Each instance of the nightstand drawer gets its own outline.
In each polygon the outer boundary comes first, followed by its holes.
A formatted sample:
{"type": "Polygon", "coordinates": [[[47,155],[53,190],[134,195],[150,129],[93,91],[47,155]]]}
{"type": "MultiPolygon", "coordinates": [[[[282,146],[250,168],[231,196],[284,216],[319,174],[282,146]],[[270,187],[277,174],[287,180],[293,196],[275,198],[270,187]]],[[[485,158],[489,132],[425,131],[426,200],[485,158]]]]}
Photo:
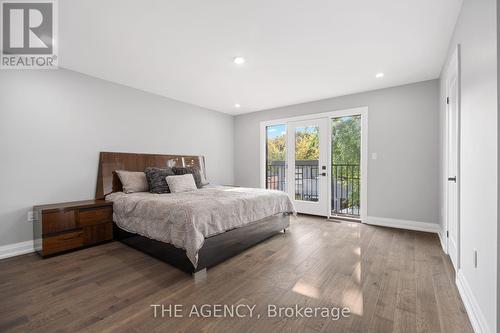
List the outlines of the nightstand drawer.
{"type": "Polygon", "coordinates": [[[79,225],[82,227],[99,224],[106,222],[112,222],[112,218],[113,212],[112,207],[102,207],[104,208],[99,208],[87,210],[79,210],[79,225]]]}
{"type": "Polygon", "coordinates": [[[44,235],[54,233],[65,231],[73,230],[77,228],[76,215],[76,211],[72,210],[67,211],[63,211],[59,212],[47,213],[42,214],[42,218],[43,222],[42,227],[42,232],[44,235]]]}
{"type": "Polygon", "coordinates": [[[83,228],[84,238],[84,245],[90,245],[112,240],[113,238],[113,226],[112,222],[109,222],[100,224],[87,226],[83,228]]]}
{"type": "Polygon", "coordinates": [[[83,246],[84,237],[83,236],[83,231],[78,231],[74,232],[70,232],[54,236],[43,238],[43,256],[61,252],[78,248],[83,246]]]}

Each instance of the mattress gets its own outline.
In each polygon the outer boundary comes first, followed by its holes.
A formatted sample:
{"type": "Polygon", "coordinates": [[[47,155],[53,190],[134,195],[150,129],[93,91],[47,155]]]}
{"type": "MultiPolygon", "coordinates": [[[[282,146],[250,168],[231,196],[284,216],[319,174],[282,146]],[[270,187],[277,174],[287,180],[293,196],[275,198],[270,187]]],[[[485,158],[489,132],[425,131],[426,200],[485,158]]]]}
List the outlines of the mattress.
{"type": "Polygon", "coordinates": [[[249,188],[216,186],[183,193],[156,194],[145,192],[126,194],[122,192],[117,192],[109,195],[105,198],[113,202],[113,218],[116,224],[124,230],[153,239],[171,244],[186,251],[187,256],[196,268],[198,260],[198,252],[202,247],[205,239],[232,229],[244,226],[271,216],[282,213],[296,214],[293,203],[287,194],[281,191],[249,188]]]}

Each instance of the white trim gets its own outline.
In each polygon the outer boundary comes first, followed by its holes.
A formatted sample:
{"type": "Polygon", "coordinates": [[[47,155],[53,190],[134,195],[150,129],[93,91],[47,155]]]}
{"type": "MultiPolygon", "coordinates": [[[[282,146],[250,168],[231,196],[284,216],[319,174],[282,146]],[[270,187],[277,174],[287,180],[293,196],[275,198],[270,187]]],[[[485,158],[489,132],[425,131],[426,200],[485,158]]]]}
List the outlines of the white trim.
{"type": "Polygon", "coordinates": [[[477,301],[474,296],[466,279],[461,270],[459,270],[456,277],[456,283],[458,290],[463,302],[470,321],[472,326],[475,333],[490,333],[492,332],[488,326],[488,324],[479,306],[477,301]]]}
{"type": "Polygon", "coordinates": [[[447,254],[448,254],[447,249],[447,244],[446,239],[445,232],[442,231],[444,230],[440,230],[438,233],[439,238],[440,242],[442,248],[444,253],[447,254]]]}
{"type": "MultiPolygon", "coordinates": [[[[292,122],[322,118],[333,118],[354,115],[361,115],[362,120],[361,147],[361,177],[362,177],[360,193],[361,204],[360,211],[360,218],[363,223],[367,221],[368,193],[368,110],[367,106],[330,111],[319,113],[302,115],[293,117],[276,119],[260,122],[260,168],[259,172],[260,176],[260,187],[265,189],[266,151],[266,126],[285,124],[292,122]]],[[[328,160],[330,160],[330,149],[329,148],[328,156],[328,160]]],[[[331,214],[331,210],[329,206],[329,215],[331,214]]],[[[329,174],[329,183],[331,183],[329,174]]]]}
{"type": "Polygon", "coordinates": [[[415,221],[409,220],[398,219],[378,217],[368,216],[365,223],[372,225],[388,227],[411,230],[428,232],[435,233],[439,233],[440,228],[439,224],[435,223],[415,221]]]}
{"type": "Polygon", "coordinates": [[[261,122],[259,132],[260,130],[260,143],[259,147],[260,153],[260,165],[259,170],[260,184],[260,188],[266,189],[266,127],[268,126],[265,122],[261,122]]]}
{"type": "Polygon", "coordinates": [[[368,212],[368,177],[368,166],[369,150],[368,148],[369,144],[368,139],[369,141],[368,133],[369,129],[368,122],[368,108],[364,108],[364,110],[360,110],[361,112],[361,153],[360,160],[361,166],[360,173],[361,177],[360,192],[360,217],[362,224],[367,220],[368,212]]]}
{"type": "Polygon", "coordinates": [[[34,252],[34,243],[31,239],[31,241],[28,241],[11,244],[0,246],[0,259],[3,259],[20,255],[34,252]]]}
{"type": "Polygon", "coordinates": [[[308,114],[292,117],[276,119],[265,121],[261,121],[261,129],[263,124],[265,129],[265,126],[281,124],[292,121],[299,121],[312,119],[338,117],[347,116],[355,114],[362,114],[368,112],[368,107],[364,106],[366,107],[361,107],[346,109],[329,111],[325,112],[312,114],[308,114]]]}

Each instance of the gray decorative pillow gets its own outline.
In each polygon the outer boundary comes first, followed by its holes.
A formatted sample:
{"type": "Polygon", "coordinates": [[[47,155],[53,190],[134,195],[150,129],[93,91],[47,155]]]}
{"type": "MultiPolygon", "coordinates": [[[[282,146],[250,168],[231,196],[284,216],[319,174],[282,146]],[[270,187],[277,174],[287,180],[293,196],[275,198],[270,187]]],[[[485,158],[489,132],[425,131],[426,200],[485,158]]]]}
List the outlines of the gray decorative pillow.
{"type": "Polygon", "coordinates": [[[122,184],[122,188],[124,193],[147,192],[149,188],[145,173],[143,172],[137,172],[118,170],[116,172],[122,184]]]}
{"type": "Polygon", "coordinates": [[[201,188],[205,185],[202,183],[202,179],[201,174],[199,169],[195,167],[173,167],[172,169],[175,174],[175,175],[179,175],[192,174],[197,188],[201,188]]]}
{"type": "Polygon", "coordinates": [[[145,170],[146,177],[149,187],[149,192],[161,194],[162,193],[169,193],[170,191],[168,185],[166,181],[166,177],[169,176],[175,175],[171,168],[167,168],[163,169],[159,168],[150,167],[145,170]]]}
{"type": "Polygon", "coordinates": [[[195,183],[194,178],[192,174],[186,174],[182,175],[170,176],[166,177],[167,182],[171,193],[176,193],[192,191],[197,190],[197,187],[195,183]]]}

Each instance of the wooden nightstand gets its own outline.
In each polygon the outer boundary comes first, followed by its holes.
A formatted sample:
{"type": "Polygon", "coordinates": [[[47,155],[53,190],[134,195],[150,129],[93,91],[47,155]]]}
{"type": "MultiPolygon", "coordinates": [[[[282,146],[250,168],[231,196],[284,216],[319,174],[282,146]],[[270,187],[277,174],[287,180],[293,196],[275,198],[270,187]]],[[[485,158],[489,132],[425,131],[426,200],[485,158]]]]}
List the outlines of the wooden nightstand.
{"type": "Polygon", "coordinates": [[[33,229],[34,233],[35,250],[43,257],[98,244],[104,242],[113,240],[113,224],[112,220],[113,210],[112,202],[101,200],[90,200],[37,206],[33,207],[34,217],[33,229]]]}

